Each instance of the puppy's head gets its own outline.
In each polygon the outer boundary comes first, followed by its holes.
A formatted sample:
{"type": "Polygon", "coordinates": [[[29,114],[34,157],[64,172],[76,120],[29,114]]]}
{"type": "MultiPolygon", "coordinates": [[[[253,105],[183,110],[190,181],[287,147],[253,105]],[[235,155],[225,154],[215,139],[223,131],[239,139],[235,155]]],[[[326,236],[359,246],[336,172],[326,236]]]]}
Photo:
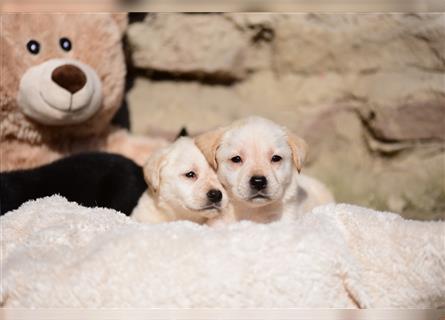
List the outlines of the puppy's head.
{"type": "Polygon", "coordinates": [[[226,208],[228,202],[226,194],[215,173],[191,138],[181,137],[168,147],[160,150],[151,156],[144,167],[144,175],[155,199],[159,207],[169,214],[192,218],[213,218],[226,208]]]}
{"type": "Polygon", "coordinates": [[[252,117],[238,122],[229,127],[221,128],[203,134],[196,138],[196,143],[206,157],[208,161],[217,171],[220,180],[230,194],[233,199],[247,203],[251,206],[262,206],[281,199],[292,178],[295,171],[300,171],[306,154],[307,146],[305,142],[282,127],[266,119],[257,117],[252,117]]]}

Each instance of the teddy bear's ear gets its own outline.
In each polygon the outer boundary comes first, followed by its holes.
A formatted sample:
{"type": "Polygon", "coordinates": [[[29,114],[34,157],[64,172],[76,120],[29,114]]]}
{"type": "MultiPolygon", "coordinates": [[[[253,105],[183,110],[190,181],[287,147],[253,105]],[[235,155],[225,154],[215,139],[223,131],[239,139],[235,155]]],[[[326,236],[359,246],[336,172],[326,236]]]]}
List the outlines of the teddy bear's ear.
{"type": "Polygon", "coordinates": [[[128,14],[123,12],[118,12],[120,13],[111,13],[111,16],[116,23],[122,35],[124,33],[128,25],[128,14]]]}

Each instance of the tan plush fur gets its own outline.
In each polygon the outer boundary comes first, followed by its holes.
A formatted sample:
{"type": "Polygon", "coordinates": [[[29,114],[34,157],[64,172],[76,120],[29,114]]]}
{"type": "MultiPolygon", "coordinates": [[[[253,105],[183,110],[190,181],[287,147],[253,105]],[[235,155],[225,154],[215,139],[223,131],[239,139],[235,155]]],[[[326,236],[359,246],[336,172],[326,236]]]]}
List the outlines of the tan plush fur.
{"type": "Polygon", "coordinates": [[[2,34],[0,39],[2,80],[0,90],[0,171],[34,167],[76,152],[91,150],[97,150],[117,152],[129,157],[142,164],[152,151],[165,144],[163,140],[131,136],[126,130],[111,127],[111,119],[121,105],[123,97],[126,71],[121,40],[122,35],[127,23],[125,14],[2,14],[1,19],[2,34]],[[45,125],[25,115],[19,106],[17,97],[23,75],[30,69],[52,59],[72,59],[89,66],[97,73],[101,83],[101,103],[99,109],[91,117],[80,123],[64,125],[45,125]],[[32,39],[40,42],[40,53],[32,55],[27,49],[27,42],[32,39]],[[63,51],[59,44],[59,38],[68,37],[72,43],[72,49],[68,52],[63,51]]]}

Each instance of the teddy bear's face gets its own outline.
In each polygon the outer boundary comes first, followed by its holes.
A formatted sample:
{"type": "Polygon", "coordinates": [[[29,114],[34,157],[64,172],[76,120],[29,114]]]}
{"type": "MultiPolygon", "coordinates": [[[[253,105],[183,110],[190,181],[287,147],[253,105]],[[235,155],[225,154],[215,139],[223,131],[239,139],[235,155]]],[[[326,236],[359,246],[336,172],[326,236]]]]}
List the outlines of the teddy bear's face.
{"type": "Polygon", "coordinates": [[[16,107],[31,120],[41,124],[54,126],[78,124],[92,118],[106,115],[107,121],[118,107],[122,97],[125,74],[125,68],[121,40],[122,30],[111,14],[7,14],[2,16],[3,35],[0,43],[7,53],[3,60],[3,67],[8,78],[5,86],[10,99],[15,99],[16,107]]]}
{"type": "MultiPolygon", "coordinates": [[[[97,112],[100,106],[102,95],[101,82],[95,70],[87,64],[75,59],[62,58],[60,59],[50,59],[27,69],[21,78],[17,99],[19,108],[28,116],[42,123],[50,125],[64,125],[82,122],[90,117],[97,112]]],[[[30,40],[27,44],[28,51],[32,54],[38,54],[40,44],[35,40],[30,40]]],[[[61,38],[61,44],[68,51],[72,45],[70,39],[66,38],[61,38]]]]}

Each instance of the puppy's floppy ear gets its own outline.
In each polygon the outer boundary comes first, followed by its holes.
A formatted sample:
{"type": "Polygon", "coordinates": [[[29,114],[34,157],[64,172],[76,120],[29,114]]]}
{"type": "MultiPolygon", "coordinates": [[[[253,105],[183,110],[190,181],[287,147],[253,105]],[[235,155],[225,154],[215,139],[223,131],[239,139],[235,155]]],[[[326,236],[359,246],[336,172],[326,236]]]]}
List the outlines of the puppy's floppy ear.
{"type": "Polygon", "coordinates": [[[165,150],[159,150],[151,155],[148,159],[143,168],[144,176],[149,188],[155,193],[157,193],[160,185],[160,173],[165,157],[165,150]]]}
{"type": "Polygon", "coordinates": [[[201,151],[207,160],[210,165],[216,170],[218,166],[216,158],[216,152],[220,144],[221,139],[226,130],[226,128],[221,127],[204,133],[200,135],[195,138],[195,143],[201,151]]]}
{"type": "Polygon", "coordinates": [[[305,141],[301,138],[289,132],[287,134],[287,140],[292,152],[293,161],[295,166],[296,167],[298,172],[300,173],[302,167],[307,154],[307,151],[308,147],[305,141]]]}

